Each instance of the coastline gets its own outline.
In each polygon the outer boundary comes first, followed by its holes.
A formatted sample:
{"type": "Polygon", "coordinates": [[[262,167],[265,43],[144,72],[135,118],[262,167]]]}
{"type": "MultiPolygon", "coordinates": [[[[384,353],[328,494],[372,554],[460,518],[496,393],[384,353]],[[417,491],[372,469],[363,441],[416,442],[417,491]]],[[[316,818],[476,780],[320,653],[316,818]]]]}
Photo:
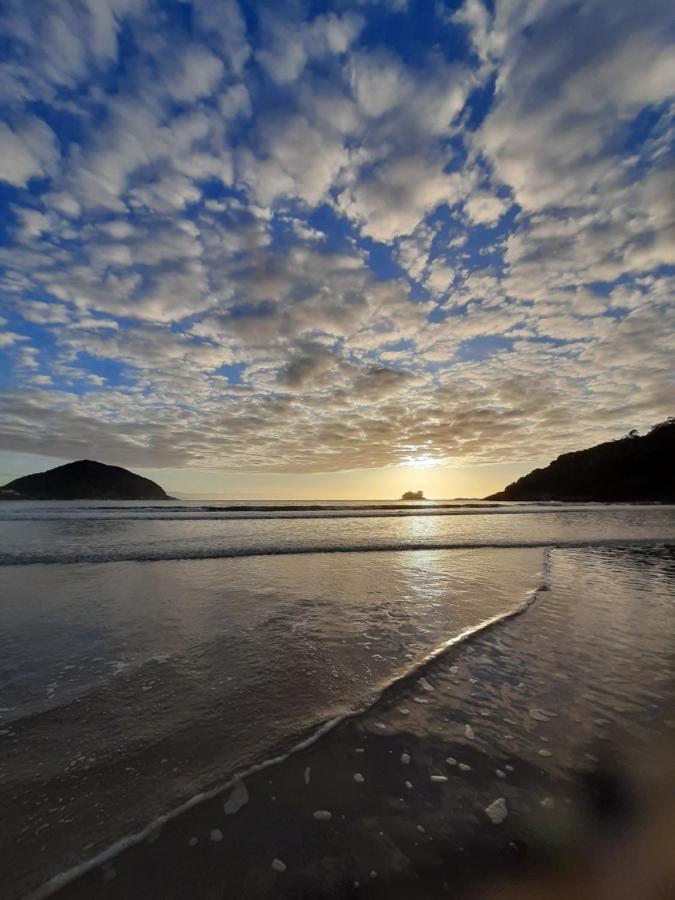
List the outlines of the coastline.
{"type": "MultiPolygon", "coordinates": [[[[568,550],[556,550],[551,589],[515,619],[496,624],[427,664],[423,674],[390,687],[374,707],[341,723],[315,743],[278,764],[244,779],[246,801],[234,814],[226,814],[245,796],[241,787],[196,804],[146,838],[54,893],[61,898],[210,897],[266,897],[339,896],[463,896],[487,876],[512,868],[524,854],[547,853],[581,815],[577,790],[582,772],[612,753],[639,754],[673,729],[667,713],[675,693],[662,642],[650,650],[646,670],[660,672],[650,703],[640,702],[648,688],[637,644],[628,642],[624,621],[617,621],[605,595],[576,597],[584,554],[568,550]],[[497,825],[486,811],[502,799],[508,816],[497,825]],[[616,691],[613,662],[623,656],[622,695],[616,691]],[[583,603],[583,622],[579,621],[578,601],[583,603]],[[555,577],[556,567],[563,569],[559,584],[555,577]]],[[[637,562],[650,551],[636,546],[637,562]]],[[[656,626],[656,611],[645,627],[656,626]]],[[[659,551],[671,559],[672,548],[659,551]]]]}

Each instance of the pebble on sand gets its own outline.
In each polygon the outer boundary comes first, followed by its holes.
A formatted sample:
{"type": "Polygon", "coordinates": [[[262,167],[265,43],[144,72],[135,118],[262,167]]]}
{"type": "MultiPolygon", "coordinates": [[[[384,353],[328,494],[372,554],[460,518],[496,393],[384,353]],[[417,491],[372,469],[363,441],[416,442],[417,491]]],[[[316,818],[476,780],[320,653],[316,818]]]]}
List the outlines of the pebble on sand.
{"type": "Polygon", "coordinates": [[[398,712],[402,715],[406,716],[410,714],[410,709],[406,707],[399,707],[398,712]]]}
{"type": "Polygon", "coordinates": [[[541,806],[546,809],[553,809],[555,806],[555,799],[550,796],[545,796],[541,801],[541,806]]]}
{"type": "Polygon", "coordinates": [[[409,765],[411,762],[411,755],[405,752],[403,754],[402,752],[400,759],[401,763],[405,765],[409,765]]]}
{"type": "Polygon", "coordinates": [[[464,772],[471,771],[471,766],[465,763],[459,763],[459,769],[464,772]]]}
{"type": "Polygon", "coordinates": [[[223,839],[223,835],[221,829],[212,829],[210,832],[210,840],[215,843],[221,842],[223,839]]]}
{"type": "Polygon", "coordinates": [[[357,783],[361,784],[364,783],[364,777],[362,774],[357,772],[353,776],[353,780],[357,783]]]}
{"type": "Polygon", "coordinates": [[[188,846],[190,847],[194,847],[198,844],[198,839],[195,835],[188,840],[188,846]]]}
{"type": "Polygon", "coordinates": [[[506,777],[506,773],[503,771],[499,769],[498,769],[494,771],[498,778],[503,779],[507,778],[506,777]]]}
{"type": "Polygon", "coordinates": [[[413,786],[411,782],[409,781],[405,781],[404,783],[405,787],[409,790],[413,788],[413,786]]]}
{"type": "Polygon", "coordinates": [[[305,785],[309,785],[310,784],[311,772],[311,768],[307,766],[304,770],[304,781],[305,785]]]}
{"type": "Polygon", "coordinates": [[[425,677],[419,677],[418,682],[423,689],[428,692],[433,692],[435,689],[428,681],[425,677]]]}
{"type": "Polygon", "coordinates": [[[507,818],[508,812],[505,798],[499,798],[485,808],[485,813],[493,824],[499,824],[507,818]]]}
{"type": "Polygon", "coordinates": [[[327,821],[331,820],[332,816],[331,812],[327,810],[318,810],[313,813],[314,820],[323,821],[327,821]]]}
{"type": "Polygon", "coordinates": [[[544,709],[538,708],[531,708],[529,712],[530,717],[537,721],[546,722],[550,721],[551,719],[556,718],[557,714],[553,712],[544,709]]]}
{"type": "Polygon", "coordinates": [[[467,724],[465,727],[465,734],[466,738],[471,740],[475,738],[475,734],[473,729],[471,725],[467,724]]]}
{"type": "Polygon", "coordinates": [[[275,871],[279,873],[285,872],[287,867],[284,862],[277,858],[274,858],[271,864],[271,868],[275,871]]]}
{"type": "Polygon", "coordinates": [[[544,749],[542,749],[538,751],[538,755],[542,757],[547,758],[552,757],[552,754],[553,755],[551,751],[544,749]]]}
{"type": "Polygon", "coordinates": [[[459,764],[458,763],[457,759],[451,756],[448,756],[445,761],[448,765],[452,766],[456,766],[459,764]]]}
{"type": "Polygon", "coordinates": [[[224,805],[224,814],[229,815],[236,814],[249,800],[248,792],[243,781],[239,780],[234,784],[233,790],[224,805]]]}

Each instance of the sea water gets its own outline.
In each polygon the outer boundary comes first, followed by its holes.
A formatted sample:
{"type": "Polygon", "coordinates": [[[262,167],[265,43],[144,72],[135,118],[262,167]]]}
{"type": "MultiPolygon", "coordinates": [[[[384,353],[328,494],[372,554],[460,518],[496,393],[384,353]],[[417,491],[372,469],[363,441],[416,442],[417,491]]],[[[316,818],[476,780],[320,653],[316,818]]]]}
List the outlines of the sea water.
{"type": "MultiPolygon", "coordinates": [[[[523,607],[545,583],[547,547],[574,548],[575,556],[605,547],[616,560],[640,547],[645,560],[675,536],[675,508],[656,506],[477,505],[323,504],[236,504],[3,503],[0,509],[0,878],[4,896],[17,896],[240,771],[293,748],[341,717],[371,705],[390,683],[410,673],[453,641],[523,607]]],[[[673,573],[645,562],[644,580],[665,579],[664,596],[672,598],[673,573]]],[[[629,607],[619,591],[615,603],[619,615],[629,607]]],[[[580,618],[590,598],[579,596],[580,618]]],[[[605,591],[600,572],[593,590],[605,591]]]]}

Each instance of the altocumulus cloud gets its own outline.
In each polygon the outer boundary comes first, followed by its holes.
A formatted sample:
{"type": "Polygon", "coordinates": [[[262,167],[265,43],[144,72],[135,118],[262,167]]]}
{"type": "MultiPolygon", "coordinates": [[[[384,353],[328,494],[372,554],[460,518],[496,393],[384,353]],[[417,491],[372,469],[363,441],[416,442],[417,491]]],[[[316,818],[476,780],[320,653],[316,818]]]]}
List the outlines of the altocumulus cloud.
{"type": "Polygon", "coordinates": [[[320,471],[395,464],[418,452],[442,461],[475,463],[539,457],[650,424],[672,413],[675,336],[675,23],[668,0],[596,0],[591,5],[562,0],[396,2],[341,0],[317,14],[312,4],[219,0],[7,0],[0,22],[5,50],[0,75],[1,328],[0,449],[77,457],[86,453],[137,466],[213,466],[228,470],[320,471]]]}

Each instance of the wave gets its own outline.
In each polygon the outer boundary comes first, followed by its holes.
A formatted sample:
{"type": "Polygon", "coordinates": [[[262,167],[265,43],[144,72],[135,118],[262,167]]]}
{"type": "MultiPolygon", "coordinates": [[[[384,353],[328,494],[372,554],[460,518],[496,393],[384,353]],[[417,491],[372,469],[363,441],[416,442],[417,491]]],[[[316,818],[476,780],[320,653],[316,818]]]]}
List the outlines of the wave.
{"type": "MultiPolygon", "coordinates": [[[[69,509],[93,511],[146,511],[161,512],[166,511],[239,512],[248,511],[261,512],[355,510],[400,510],[482,508],[488,508],[515,505],[511,503],[503,503],[477,500],[470,502],[445,501],[385,502],[363,502],[351,503],[347,502],[327,503],[236,503],[173,505],[161,502],[145,505],[132,503],[115,505],[110,503],[99,505],[89,503],[77,506],[77,501],[66,501],[69,509]]],[[[49,512],[49,505],[40,508],[49,512]]],[[[64,501],[51,501],[57,504],[64,501]]]]}
{"type": "Polygon", "coordinates": [[[575,540],[531,540],[484,542],[477,541],[437,542],[398,542],[334,545],[313,544],[289,546],[266,546],[230,547],[217,550],[213,548],[186,548],[179,551],[174,548],[159,549],[132,549],[121,547],[115,550],[63,551],[56,553],[35,552],[5,553],[0,552],[0,566],[37,565],[125,562],[150,562],[229,559],[268,556],[284,556],[318,554],[456,550],[499,549],[529,549],[558,547],[562,548],[656,546],[672,544],[672,536],[651,538],[606,538],[575,540]]]}
{"type": "Polygon", "coordinates": [[[662,504],[563,504],[558,502],[538,503],[516,504],[482,503],[361,506],[249,506],[233,507],[211,506],[186,507],[82,506],[29,508],[25,511],[0,507],[0,522],[44,521],[49,522],[98,520],[151,521],[237,521],[243,520],[375,518],[422,516],[531,515],[570,513],[611,508],[613,511],[653,505],[666,509],[673,508],[662,504]]]}
{"type": "Polygon", "coordinates": [[[44,900],[94,868],[118,856],[127,849],[140,843],[162,828],[167,823],[203,802],[225,793],[247,778],[272,767],[280,765],[291,757],[313,745],[343,722],[359,717],[376,706],[392,691],[418,678],[436,661],[453,648],[490,628],[522,614],[537,600],[540,593],[550,590],[551,551],[560,545],[556,544],[545,548],[542,581],[538,587],[530,591],[522,602],[510,610],[487,619],[477,625],[468,628],[438,646],[404,673],[394,678],[363,705],[320,723],[287,750],[237,772],[224,782],[213,786],[192,796],[177,806],[156,818],[138,831],[126,835],[97,854],[65,871],[54,876],[27,896],[24,900],[44,900]]]}

